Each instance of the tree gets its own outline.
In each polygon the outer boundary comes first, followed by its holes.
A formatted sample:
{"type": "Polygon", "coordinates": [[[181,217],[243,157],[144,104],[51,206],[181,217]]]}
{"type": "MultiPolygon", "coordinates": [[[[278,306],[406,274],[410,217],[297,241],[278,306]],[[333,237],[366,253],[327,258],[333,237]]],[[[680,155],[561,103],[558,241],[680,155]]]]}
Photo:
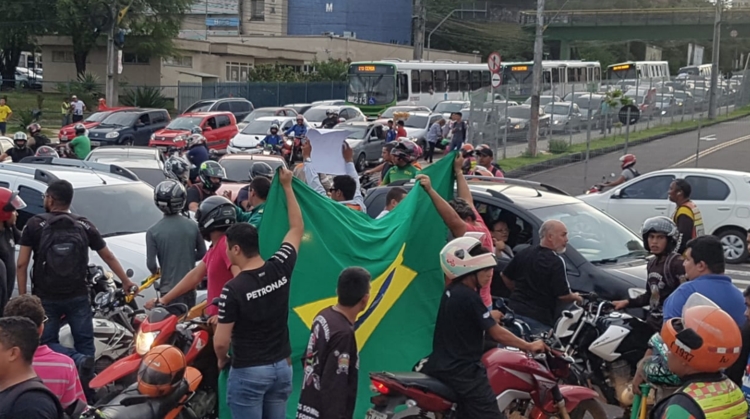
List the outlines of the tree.
{"type": "Polygon", "coordinates": [[[308,76],[308,81],[346,81],[347,78],[348,68],[351,61],[329,59],[328,61],[319,62],[315,60],[312,64],[316,71],[308,76]]]}
{"type": "Polygon", "coordinates": [[[0,76],[2,77],[3,85],[13,87],[15,83],[15,73],[20,57],[21,52],[25,50],[33,50],[31,43],[33,35],[42,35],[47,27],[46,23],[50,17],[48,11],[50,5],[44,0],[36,2],[14,1],[0,1],[0,76]]]}
{"type": "MultiPolygon", "coordinates": [[[[129,4],[128,12],[119,26],[130,30],[126,43],[130,49],[137,53],[150,56],[169,56],[174,51],[172,39],[178,34],[183,17],[195,0],[134,0],[130,3],[124,0],[117,4],[117,11],[129,4]]],[[[56,33],[62,36],[70,36],[72,40],[77,74],[83,74],[86,70],[86,62],[88,55],[112,24],[111,12],[108,3],[102,0],[57,0],[57,11],[60,18],[56,33]]]]}

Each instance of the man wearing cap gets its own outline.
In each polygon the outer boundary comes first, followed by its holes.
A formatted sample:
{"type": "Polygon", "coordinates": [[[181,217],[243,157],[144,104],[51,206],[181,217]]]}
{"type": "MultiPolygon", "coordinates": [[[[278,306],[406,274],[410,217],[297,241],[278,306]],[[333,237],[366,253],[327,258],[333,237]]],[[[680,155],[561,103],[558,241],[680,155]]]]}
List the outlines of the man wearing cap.
{"type": "Polygon", "coordinates": [[[495,177],[504,177],[504,173],[500,166],[494,161],[494,153],[491,147],[485,144],[481,144],[475,148],[475,154],[477,158],[477,164],[485,168],[495,177]]]}

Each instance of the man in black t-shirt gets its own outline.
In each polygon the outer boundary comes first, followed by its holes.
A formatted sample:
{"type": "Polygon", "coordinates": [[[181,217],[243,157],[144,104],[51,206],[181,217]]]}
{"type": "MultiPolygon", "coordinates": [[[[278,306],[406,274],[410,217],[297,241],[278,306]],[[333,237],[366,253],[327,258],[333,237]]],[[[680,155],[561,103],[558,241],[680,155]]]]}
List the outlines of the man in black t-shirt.
{"type": "Polygon", "coordinates": [[[441,265],[447,279],[451,281],[442,296],[435,327],[432,353],[422,367],[422,372],[438,379],[458,394],[458,418],[495,419],[502,417],[497,404],[496,397],[489,383],[486,370],[481,361],[484,348],[484,336],[487,332],[492,339],[504,345],[531,352],[541,352],[547,349],[542,340],[529,343],[520,339],[498,324],[500,311],[488,311],[479,294],[479,288],[489,286],[496,263],[495,257],[477,239],[470,237],[460,237],[448,243],[440,253],[441,265]]]}
{"type": "Polygon", "coordinates": [[[241,272],[226,284],[220,296],[218,323],[214,337],[214,346],[220,370],[231,362],[227,385],[227,401],[234,418],[253,418],[282,419],[286,417],[286,403],[292,389],[291,350],[288,325],[290,282],[304,228],[301,211],[292,189],[292,173],[286,169],[281,169],[278,175],[286,196],[289,222],[289,229],[278,251],[267,261],[262,259],[259,253],[258,231],[255,227],[246,223],[239,223],[232,226],[226,231],[227,253],[232,264],[240,268],[241,272]],[[228,356],[231,341],[232,359],[228,356]]]}
{"type": "Polygon", "coordinates": [[[62,406],[54,394],[46,388],[35,372],[32,365],[34,355],[39,343],[38,329],[30,319],[19,317],[0,318],[0,419],[58,419],[62,417],[62,406]]]}
{"type": "MultiPolygon", "coordinates": [[[[211,196],[215,196],[217,191],[221,185],[222,181],[226,178],[226,173],[223,167],[218,163],[214,161],[204,161],[199,168],[199,175],[200,183],[193,184],[187,190],[186,210],[193,212],[197,211],[202,201],[211,196]]],[[[223,195],[231,200],[231,196],[223,195]]]]}
{"type": "Polygon", "coordinates": [[[530,327],[532,334],[538,334],[550,330],[554,324],[555,318],[555,310],[558,302],[582,302],[580,294],[571,292],[567,278],[565,262],[562,256],[565,252],[568,239],[566,226],[561,222],[556,220],[549,220],[544,222],[540,230],[540,244],[526,248],[516,255],[502,273],[503,281],[511,291],[509,306],[515,313],[516,317],[526,322],[530,327]]]}
{"type": "Polygon", "coordinates": [[[344,270],[339,276],[337,289],[338,303],[321,311],[314,319],[311,329],[311,334],[303,361],[304,374],[299,403],[297,409],[297,419],[352,419],[354,412],[357,394],[359,359],[354,325],[358,315],[368,306],[371,276],[364,268],[352,267],[344,270]]]}
{"type": "Polygon", "coordinates": [[[33,252],[34,264],[32,272],[32,293],[40,298],[48,318],[41,342],[55,351],[71,356],[79,368],[82,382],[87,382],[93,372],[93,358],[95,354],[94,335],[92,314],[86,282],[89,249],[96,251],[101,258],[120,279],[125,290],[131,289],[134,285],[125,272],[117,258],[110,250],[95,226],[85,218],[69,212],[74,193],[72,185],[63,179],[50,183],[44,196],[44,206],[46,213],[37,215],[29,219],[22,233],[16,271],[19,296],[27,292],[28,267],[33,252]],[[43,260],[49,257],[51,250],[42,255],[41,243],[44,236],[59,235],[62,230],[55,230],[51,234],[47,229],[57,228],[58,222],[49,223],[59,218],[61,227],[76,224],[76,228],[66,227],[64,233],[76,230],[81,237],[76,242],[87,243],[86,247],[73,246],[67,261],[79,260],[83,269],[78,268],[78,263],[69,267],[77,272],[68,276],[60,276],[54,269],[50,269],[50,260],[43,260]],[[63,316],[70,326],[76,350],[67,349],[59,345],[59,332],[63,316]]]}

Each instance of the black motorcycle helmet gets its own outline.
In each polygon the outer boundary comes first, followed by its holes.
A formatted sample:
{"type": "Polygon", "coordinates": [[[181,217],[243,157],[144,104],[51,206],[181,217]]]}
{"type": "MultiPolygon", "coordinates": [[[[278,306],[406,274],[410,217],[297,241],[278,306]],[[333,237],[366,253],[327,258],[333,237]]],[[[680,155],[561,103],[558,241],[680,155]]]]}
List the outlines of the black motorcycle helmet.
{"type": "Polygon", "coordinates": [[[177,181],[171,179],[167,179],[159,183],[154,190],[154,200],[156,205],[164,214],[169,215],[179,214],[184,209],[187,198],[187,194],[183,185],[177,181]]]}
{"type": "Polygon", "coordinates": [[[212,196],[205,199],[200,205],[195,214],[195,218],[198,223],[199,229],[204,238],[208,241],[208,235],[214,231],[224,230],[237,222],[236,209],[235,205],[228,199],[222,196],[212,196]]]}
{"type": "Polygon", "coordinates": [[[183,159],[175,156],[171,156],[166,160],[165,165],[165,169],[169,175],[183,184],[183,185],[187,183],[189,176],[189,170],[190,172],[189,164],[183,159]]]}
{"type": "Polygon", "coordinates": [[[665,249],[665,253],[670,253],[676,249],[680,238],[680,233],[675,223],[670,218],[663,216],[656,216],[645,220],[641,231],[643,240],[644,248],[649,251],[648,237],[650,233],[657,233],[664,234],[667,238],[667,248],[665,249]]]}
{"type": "Polygon", "coordinates": [[[218,189],[221,183],[221,180],[226,178],[226,173],[224,168],[217,162],[208,160],[210,161],[203,162],[199,170],[199,176],[204,188],[209,191],[214,191],[218,189]],[[210,179],[215,178],[220,179],[219,182],[215,182],[210,179]]]}
{"type": "Polygon", "coordinates": [[[274,171],[270,165],[264,162],[260,161],[254,161],[249,170],[249,180],[251,181],[259,176],[269,178],[267,179],[272,180],[274,175],[274,171]]]}

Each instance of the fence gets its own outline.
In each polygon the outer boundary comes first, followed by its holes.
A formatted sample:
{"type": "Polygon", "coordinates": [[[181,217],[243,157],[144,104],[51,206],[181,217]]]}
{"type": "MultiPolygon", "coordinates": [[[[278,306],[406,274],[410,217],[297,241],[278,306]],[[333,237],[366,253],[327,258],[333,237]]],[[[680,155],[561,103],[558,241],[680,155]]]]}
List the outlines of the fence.
{"type": "MultiPolygon", "coordinates": [[[[672,125],[677,128],[684,122],[707,118],[710,82],[702,79],[673,78],[668,81],[650,80],[639,80],[615,82],[603,82],[598,89],[584,90],[578,85],[555,86],[554,92],[568,92],[553,96],[553,90],[548,88],[543,91],[540,103],[540,126],[537,146],[540,152],[563,153],[594,141],[617,135],[625,137],[626,147],[631,136],[638,132],[655,127],[672,125]],[[621,123],[618,115],[623,104],[631,103],[639,108],[637,122],[630,124],[621,123]],[[614,98],[621,93],[624,98],[614,98]]],[[[529,99],[524,102],[512,100],[513,92],[531,87],[514,85],[495,89],[485,88],[471,94],[467,113],[464,109],[464,118],[469,124],[469,141],[474,145],[485,143],[496,149],[498,158],[510,158],[524,155],[528,148],[529,118],[530,114],[529,99]]],[[[727,115],[735,109],[750,104],[750,71],[728,79],[720,79],[717,89],[717,116],[727,115]]]]}

